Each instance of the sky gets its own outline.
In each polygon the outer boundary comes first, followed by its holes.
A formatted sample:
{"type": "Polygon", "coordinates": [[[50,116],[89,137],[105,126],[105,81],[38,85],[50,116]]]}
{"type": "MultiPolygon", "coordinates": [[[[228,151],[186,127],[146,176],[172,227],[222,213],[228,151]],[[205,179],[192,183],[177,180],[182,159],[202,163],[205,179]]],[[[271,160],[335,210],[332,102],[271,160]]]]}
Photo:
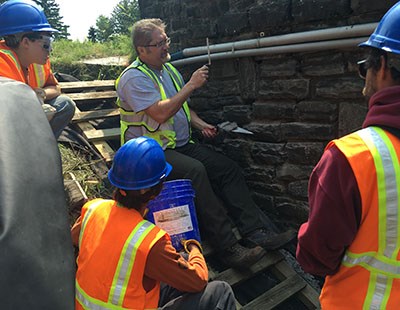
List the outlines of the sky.
{"type": "Polygon", "coordinates": [[[56,2],[59,6],[60,10],[60,14],[63,18],[62,20],[64,24],[69,26],[68,31],[70,35],[69,39],[83,41],[87,36],[89,28],[96,25],[96,20],[100,14],[109,17],[114,8],[121,0],[56,0],[56,2]]]}

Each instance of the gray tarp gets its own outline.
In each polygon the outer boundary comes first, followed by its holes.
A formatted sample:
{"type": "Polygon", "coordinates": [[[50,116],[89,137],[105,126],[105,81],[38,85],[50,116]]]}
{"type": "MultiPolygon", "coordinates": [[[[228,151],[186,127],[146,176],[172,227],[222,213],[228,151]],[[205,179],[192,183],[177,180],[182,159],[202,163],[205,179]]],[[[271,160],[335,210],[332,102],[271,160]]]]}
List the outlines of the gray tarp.
{"type": "Polygon", "coordinates": [[[0,77],[0,276],[0,309],[74,309],[74,260],[72,243],[70,239],[68,217],[62,178],[60,154],[53,133],[34,93],[27,85],[0,77]]]}

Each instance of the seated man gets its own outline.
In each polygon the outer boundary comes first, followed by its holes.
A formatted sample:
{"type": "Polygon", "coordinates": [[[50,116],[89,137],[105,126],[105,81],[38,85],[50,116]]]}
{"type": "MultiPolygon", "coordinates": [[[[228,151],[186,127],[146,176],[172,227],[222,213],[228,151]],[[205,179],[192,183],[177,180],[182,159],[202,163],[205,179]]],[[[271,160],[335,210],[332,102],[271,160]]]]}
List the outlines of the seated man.
{"type": "Polygon", "coordinates": [[[122,143],[139,136],[148,136],[154,138],[163,147],[167,161],[174,167],[170,178],[191,178],[196,194],[196,208],[198,215],[201,233],[211,242],[214,248],[219,250],[221,259],[228,265],[234,267],[246,267],[258,261],[265,253],[263,249],[275,249],[284,245],[295,237],[294,231],[275,236],[271,231],[264,230],[265,225],[261,218],[262,213],[252,199],[242,174],[237,164],[228,158],[201,145],[191,141],[191,126],[199,130],[207,137],[213,137],[216,133],[216,128],[202,120],[187,104],[190,94],[206,82],[208,75],[208,68],[204,66],[194,72],[189,82],[185,85],[179,72],[168,62],[170,58],[169,49],[170,40],[165,33],[165,24],[159,19],[144,19],[134,24],[132,38],[138,57],[121,75],[116,82],[116,86],[121,117],[121,137],[122,143]],[[243,236],[257,246],[253,248],[247,248],[238,243],[233,233],[227,210],[243,236]],[[216,188],[224,202],[225,207],[215,193],[216,188]]]}
{"type": "Polygon", "coordinates": [[[79,244],[78,267],[76,277],[76,309],[235,309],[235,299],[231,288],[227,283],[219,281],[208,282],[208,271],[200,243],[195,240],[181,240],[188,255],[188,261],[173,248],[169,235],[161,229],[143,218],[147,210],[147,203],[160,193],[163,182],[171,171],[171,166],[167,163],[162,149],[156,141],[150,138],[141,137],[132,140],[121,147],[116,154],[108,177],[112,185],[116,187],[113,200],[96,199],[85,204],[82,209],[82,214],[72,229],[72,236],[75,246],[79,244]]]}
{"type": "Polygon", "coordinates": [[[0,41],[0,76],[10,78],[28,84],[36,93],[40,100],[47,115],[55,137],[58,138],[65,126],[67,126],[74,114],[75,110],[75,104],[69,97],[62,95],[60,87],[50,68],[49,54],[51,53],[52,34],[58,31],[50,26],[44,14],[43,9],[38,6],[33,2],[28,0],[10,0],[0,5],[0,37],[4,37],[4,41],[0,41]]]}

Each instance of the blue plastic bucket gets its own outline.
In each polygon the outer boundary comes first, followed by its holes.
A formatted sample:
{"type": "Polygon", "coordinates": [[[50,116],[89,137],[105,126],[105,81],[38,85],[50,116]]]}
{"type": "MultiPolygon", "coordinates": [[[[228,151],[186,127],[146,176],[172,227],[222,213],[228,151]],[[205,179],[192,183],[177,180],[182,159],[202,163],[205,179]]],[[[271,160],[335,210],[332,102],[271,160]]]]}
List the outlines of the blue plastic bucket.
{"type": "Polygon", "coordinates": [[[191,180],[181,179],[183,180],[177,180],[165,182],[161,193],[154,199],[148,203],[148,212],[145,218],[164,230],[170,235],[172,243],[176,250],[178,251],[182,250],[181,239],[197,239],[200,243],[200,236],[194,201],[195,193],[191,184],[191,180]]]}

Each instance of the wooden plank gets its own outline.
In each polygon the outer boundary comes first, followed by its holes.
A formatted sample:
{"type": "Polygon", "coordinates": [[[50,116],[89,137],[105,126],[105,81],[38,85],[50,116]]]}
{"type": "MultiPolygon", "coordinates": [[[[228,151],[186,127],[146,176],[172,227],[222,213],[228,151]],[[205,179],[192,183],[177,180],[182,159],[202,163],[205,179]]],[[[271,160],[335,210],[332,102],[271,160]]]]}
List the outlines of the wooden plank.
{"type": "MultiPolygon", "coordinates": [[[[93,144],[107,163],[108,162],[112,160],[114,153],[114,151],[108,143],[104,141],[96,141],[94,142],[92,141],[93,144]]],[[[83,136],[90,141],[86,134],[87,132],[96,131],[96,129],[90,123],[86,122],[82,122],[77,124],[78,126],[82,131],[83,136]]],[[[76,109],[76,113],[81,113],[81,112],[77,106],[76,109]]],[[[118,136],[120,131],[118,129],[118,136]]]]}
{"type": "MultiPolygon", "coordinates": [[[[308,309],[320,309],[319,296],[319,292],[316,291],[311,285],[307,284],[296,296],[303,304],[307,306],[308,309]]],[[[292,276],[297,275],[296,271],[284,260],[283,260],[271,267],[271,271],[278,279],[282,280],[292,276]]]]}
{"type": "Polygon", "coordinates": [[[272,309],[280,304],[289,298],[302,289],[307,285],[305,281],[300,277],[296,274],[286,279],[275,286],[260,296],[250,302],[243,307],[244,310],[265,310],[272,309]]]}
{"type": "MultiPolygon", "coordinates": [[[[96,129],[90,129],[87,127],[85,127],[84,133],[87,139],[91,142],[104,140],[121,138],[120,137],[120,128],[96,129]]],[[[84,124],[82,123],[77,123],[80,124],[84,124]]]]}
{"type": "Polygon", "coordinates": [[[68,82],[60,82],[59,84],[60,86],[62,91],[67,93],[91,89],[104,90],[114,90],[115,88],[115,80],[95,80],[94,81],[90,81],[68,82]]]}
{"type": "Polygon", "coordinates": [[[80,112],[75,113],[74,118],[73,116],[72,122],[75,123],[96,119],[105,118],[115,116],[119,116],[119,114],[120,114],[118,109],[104,109],[100,110],[80,112]]]}
{"type": "Polygon", "coordinates": [[[277,251],[272,251],[268,252],[266,256],[256,263],[248,268],[242,269],[235,269],[231,268],[224,271],[218,274],[214,280],[219,280],[228,282],[232,286],[237,285],[242,282],[248,279],[257,274],[265,269],[270,267],[285,258],[277,251]]]}
{"type": "Polygon", "coordinates": [[[116,91],[103,91],[99,92],[94,92],[76,93],[72,93],[68,94],[68,98],[69,97],[76,102],[87,101],[103,100],[108,99],[116,99],[117,97],[116,91]]]}

